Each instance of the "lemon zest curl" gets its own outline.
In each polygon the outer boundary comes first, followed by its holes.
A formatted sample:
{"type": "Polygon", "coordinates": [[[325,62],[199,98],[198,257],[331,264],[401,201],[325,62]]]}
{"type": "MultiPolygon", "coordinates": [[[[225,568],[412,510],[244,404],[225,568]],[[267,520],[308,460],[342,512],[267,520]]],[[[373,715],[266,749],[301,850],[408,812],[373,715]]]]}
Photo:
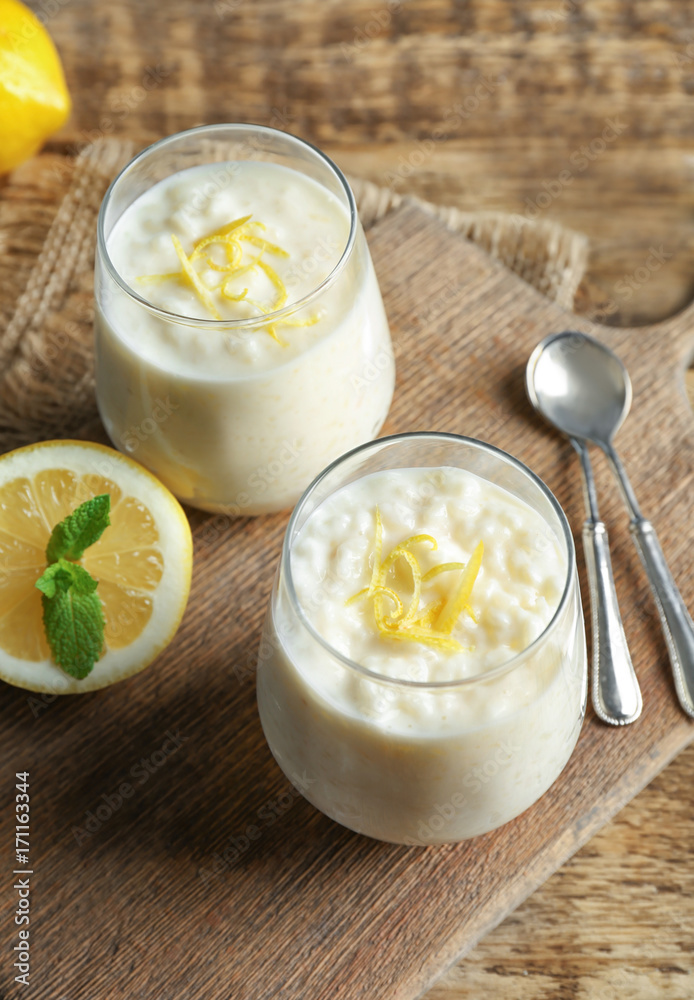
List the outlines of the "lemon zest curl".
{"type": "MultiPolygon", "coordinates": [[[[265,253],[287,259],[291,255],[282,248],[255,234],[251,227],[264,231],[267,227],[249,214],[233,221],[196,240],[190,254],[186,254],[178,237],[171,233],[173,245],[181,265],[181,271],[139,276],[137,280],[143,283],[161,283],[172,280],[188,284],[214,319],[223,320],[212,296],[212,292],[219,292],[222,298],[232,302],[243,302],[257,309],[260,315],[269,315],[285,306],[288,298],[287,287],[278,273],[263,257],[265,253]],[[236,293],[228,286],[230,282],[255,269],[262,270],[275,290],[275,300],[268,306],[247,298],[248,287],[236,293]],[[221,281],[212,287],[208,286],[194,264],[200,260],[205,268],[220,273],[221,281]],[[244,261],[249,252],[242,244],[248,244],[260,250],[256,256],[244,261]],[[225,262],[212,256],[215,245],[224,251],[225,262]]],[[[283,348],[289,345],[277,333],[277,326],[296,328],[314,326],[321,316],[315,315],[302,319],[277,319],[262,328],[283,348]]]]}
{"type": "Polygon", "coordinates": [[[378,506],[375,512],[375,529],[370,583],[347,600],[347,606],[365,598],[372,598],[375,621],[380,634],[389,639],[418,642],[450,652],[461,652],[465,649],[451,634],[461,615],[466,611],[476,623],[476,617],[469,602],[481,565],[484,550],[483,541],[479,542],[467,563],[457,562],[442,563],[422,574],[418,559],[410,549],[418,545],[429,544],[433,552],[439,548],[434,536],[426,534],[413,535],[397,545],[383,559],[383,522],[378,506]],[[447,595],[433,599],[420,608],[423,586],[447,571],[460,573],[458,579],[447,595]],[[405,560],[412,577],[412,590],[407,604],[387,582],[388,575],[400,560],[405,560]],[[394,613],[386,614],[386,599],[394,605],[394,613]]]}

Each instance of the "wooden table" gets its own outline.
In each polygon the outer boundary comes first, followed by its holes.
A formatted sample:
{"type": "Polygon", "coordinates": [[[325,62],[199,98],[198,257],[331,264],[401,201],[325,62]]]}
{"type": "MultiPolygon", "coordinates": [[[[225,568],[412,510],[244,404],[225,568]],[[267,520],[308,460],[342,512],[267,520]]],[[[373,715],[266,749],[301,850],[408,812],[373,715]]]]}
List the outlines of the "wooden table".
{"type": "MultiPolygon", "coordinates": [[[[278,125],[319,144],[347,170],[437,202],[550,217],[588,234],[591,245],[589,268],[578,297],[578,308],[616,325],[641,323],[670,315],[689,301],[694,270],[694,124],[691,111],[694,86],[694,9],[684,0],[634,4],[618,0],[470,0],[466,3],[442,0],[167,0],[122,0],[118,4],[95,0],[33,0],[59,46],[76,107],[71,122],[48,148],[73,150],[101,135],[129,136],[139,143],[203,122],[245,120],[278,125]],[[431,140],[439,124],[449,124],[446,141],[431,140]]],[[[578,997],[681,998],[694,996],[694,797],[694,747],[682,755],[613,822],[429,993],[429,1000],[459,1000],[492,994],[498,1000],[578,997]]]]}

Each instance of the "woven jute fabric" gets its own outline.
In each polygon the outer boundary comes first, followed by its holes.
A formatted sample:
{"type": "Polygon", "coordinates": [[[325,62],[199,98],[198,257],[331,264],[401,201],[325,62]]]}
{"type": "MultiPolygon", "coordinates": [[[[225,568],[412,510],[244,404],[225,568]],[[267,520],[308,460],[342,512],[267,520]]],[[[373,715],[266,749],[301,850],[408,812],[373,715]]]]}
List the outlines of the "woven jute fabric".
{"type": "MultiPolygon", "coordinates": [[[[93,314],[93,271],[97,212],[109,182],[135,153],[131,143],[111,139],[91,143],[77,158],[46,166],[55,182],[47,186],[55,197],[55,215],[19,297],[12,262],[13,245],[0,241],[0,315],[8,320],[0,337],[0,452],[41,439],[78,435],[96,421],[92,332],[93,314]]],[[[363,226],[367,229],[408,199],[442,220],[450,229],[475,242],[543,294],[570,309],[586,265],[587,239],[554,223],[489,212],[465,212],[404,196],[361,179],[351,178],[363,226]]],[[[42,212],[52,207],[43,202],[42,212]]]]}

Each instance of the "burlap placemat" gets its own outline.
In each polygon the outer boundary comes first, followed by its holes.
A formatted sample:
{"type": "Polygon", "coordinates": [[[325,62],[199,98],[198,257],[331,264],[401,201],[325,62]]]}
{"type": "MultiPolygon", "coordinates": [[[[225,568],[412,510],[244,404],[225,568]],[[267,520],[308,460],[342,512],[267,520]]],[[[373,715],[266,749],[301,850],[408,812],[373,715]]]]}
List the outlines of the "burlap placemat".
{"type": "MultiPolygon", "coordinates": [[[[0,236],[0,315],[8,319],[0,340],[0,451],[47,438],[80,436],[98,420],[94,396],[92,339],[95,224],[100,203],[111,179],[135,152],[132,143],[108,139],[91,144],[76,159],[52,157],[46,161],[46,184],[37,188],[36,199],[13,207],[16,214],[33,204],[43,220],[51,209],[56,213],[22,290],[17,298],[17,253],[27,254],[27,245],[0,236]]],[[[448,227],[473,241],[548,297],[569,309],[586,266],[587,238],[549,221],[533,222],[522,217],[486,212],[469,213],[409,198],[442,220],[448,227]]],[[[408,198],[359,178],[351,178],[364,228],[368,228],[408,198]]],[[[19,228],[31,246],[32,234],[41,224],[31,217],[19,228]]]]}

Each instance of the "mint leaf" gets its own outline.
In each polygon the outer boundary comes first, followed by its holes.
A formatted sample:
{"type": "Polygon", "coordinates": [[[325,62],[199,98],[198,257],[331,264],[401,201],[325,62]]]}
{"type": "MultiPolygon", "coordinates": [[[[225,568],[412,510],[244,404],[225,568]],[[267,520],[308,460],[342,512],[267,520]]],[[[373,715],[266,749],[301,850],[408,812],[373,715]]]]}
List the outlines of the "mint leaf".
{"type": "Polygon", "coordinates": [[[96,593],[98,582],[82,566],[62,558],[47,568],[36,584],[42,595],[44,629],[53,659],[66,673],[78,679],[83,679],[89,674],[102,652],[104,644],[104,619],[101,603],[96,593]]]}
{"type": "Polygon", "coordinates": [[[35,585],[42,593],[44,631],[54,660],[65,672],[78,679],[82,679],[90,673],[104,646],[104,618],[101,603],[96,593],[98,583],[78,561],[87,548],[98,540],[110,522],[110,495],[104,494],[92,498],[79,506],[53,529],[46,551],[48,566],[35,585]]]}
{"type": "Polygon", "coordinates": [[[54,527],[46,551],[46,556],[49,564],[55,563],[62,558],[77,561],[82,557],[86,548],[95,543],[109,524],[110,494],[103,494],[86,501],[69,514],[65,519],[54,527]]]}
{"type": "Polygon", "coordinates": [[[72,571],[74,564],[70,563],[62,565],[67,561],[63,560],[52,564],[46,569],[35,585],[46,597],[53,598],[57,592],[66,592],[72,585],[74,577],[72,571]]]}

